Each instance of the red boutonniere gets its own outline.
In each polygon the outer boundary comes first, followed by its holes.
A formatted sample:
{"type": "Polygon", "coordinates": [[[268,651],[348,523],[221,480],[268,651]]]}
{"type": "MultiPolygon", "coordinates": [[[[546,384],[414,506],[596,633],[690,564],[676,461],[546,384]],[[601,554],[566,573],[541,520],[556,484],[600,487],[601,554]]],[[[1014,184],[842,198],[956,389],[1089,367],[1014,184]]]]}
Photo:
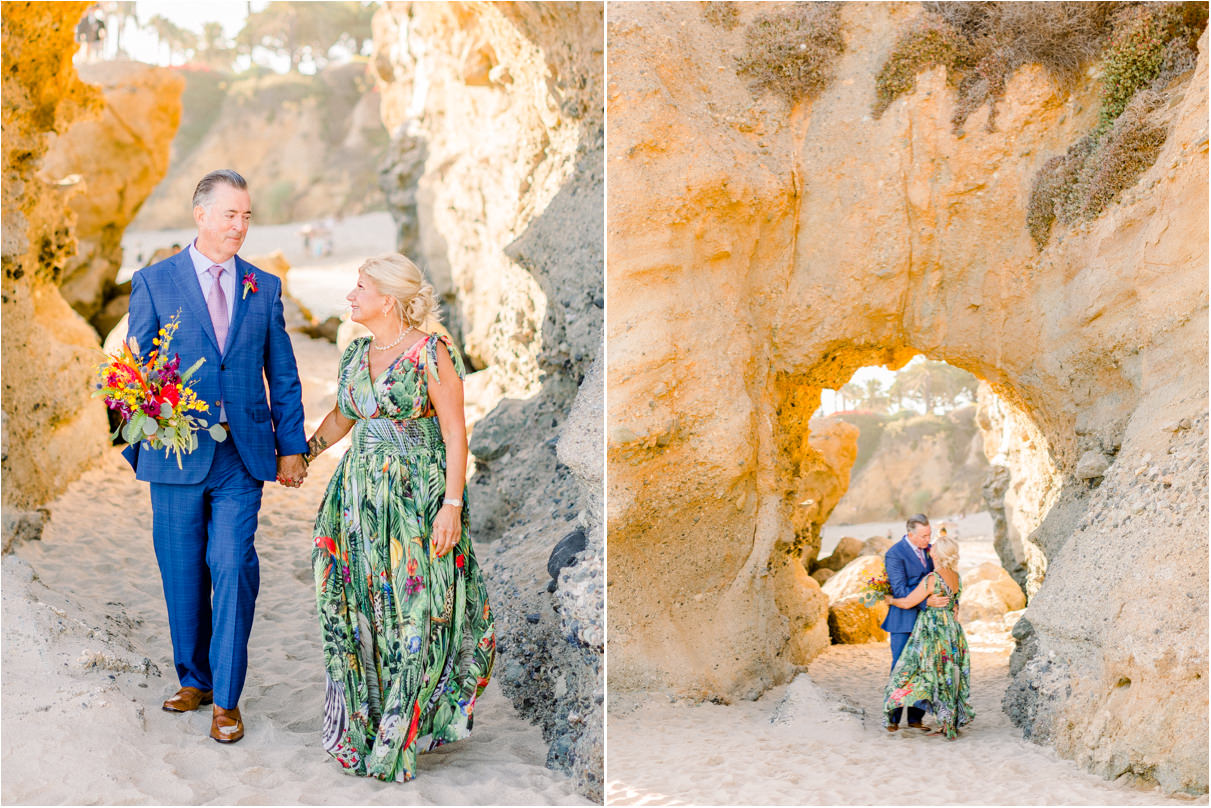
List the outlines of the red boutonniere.
{"type": "Polygon", "coordinates": [[[254,274],[250,271],[243,277],[243,292],[242,299],[246,297],[249,292],[256,293],[258,290],[254,274]]]}

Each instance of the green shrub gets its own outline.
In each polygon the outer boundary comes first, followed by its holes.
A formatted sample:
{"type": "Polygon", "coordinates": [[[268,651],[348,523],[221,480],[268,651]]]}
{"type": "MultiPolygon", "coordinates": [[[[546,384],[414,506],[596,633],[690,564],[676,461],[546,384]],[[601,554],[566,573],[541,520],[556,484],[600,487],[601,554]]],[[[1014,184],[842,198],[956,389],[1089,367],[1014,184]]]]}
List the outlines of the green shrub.
{"type": "Polygon", "coordinates": [[[258,214],[263,207],[264,213],[264,223],[269,224],[287,223],[293,220],[292,216],[296,193],[296,187],[293,181],[287,180],[278,180],[269,186],[258,198],[258,214]]]}
{"type": "Polygon", "coordinates": [[[1164,70],[1174,76],[1197,55],[1197,40],[1207,21],[1206,3],[1146,3],[1130,9],[1122,17],[1104,55],[1101,106],[1098,125],[1099,131],[1106,131],[1125,109],[1135,94],[1160,79],[1164,70]]]}
{"type": "Polygon", "coordinates": [[[1039,250],[1047,244],[1055,220],[1066,223],[1094,220],[1152,165],[1164,144],[1167,132],[1151,116],[1163,103],[1161,92],[1177,77],[1192,69],[1197,60],[1197,41],[1208,20],[1206,3],[1145,3],[1116,12],[1114,31],[1103,54],[1101,104],[1098,123],[1091,134],[1074,144],[1064,156],[1047,160],[1035,176],[1027,212],[1027,226],[1039,250]]]}
{"type": "Polygon", "coordinates": [[[736,2],[706,2],[702,10],[703,18],[709,23],[728,31],[733,30],[739,23],[739,14],[736,2]]]}
{"type": "Polygon", "coordinates": [[[911,494],[905,503],[905,512],[910,514],[923,513],[930,510],[930,506],[934,498],[933,492],[929,489],[919,489],[911,494]]]}
{"type": "Polygon", "coordinates": [[[1037,247],[1041,250],[1048,242],[1054,222],[1067,202],[1086,160],[1093,148],[1093,136],[1086,136],[1070,147],[1066,154],[1049,159],[1035,175],[1027,208],[1027,227],[1037,247]]]}
{"type": "Polygon", "coordinates": [[[173,142],[174,162],[182,163],[197,147],[218,118],[216,112],[225,104],[232,76],[224,73],[195,70],[186,71],[181,70],[177,73],[183,76],[186,83],[181,99],[182,115],[178,130],[173,142]]]}
{"type": "Polygon", "coordinates": [[[756,95],[771,91],[792,105],[818,94],[831,80],[836,59],[844,51],[844,41],[841,30],[839,4],[824,2],[795,3],[785,10],[760,16],[745,30],[745,52],[737,60],[737,73],[750,79],[750,90],[756,95]]]}
{"type": "Polygon", "coordinates": [[[1166,131],[1150,115],[1163,104],[1163,97],[1154,90],[1144,90],[1136,93],[1109,130],[1098,142],[1086,160],[1060,212],[1062,221],[1094,220],[1145,172],[1154,162],[1166,139],[1166,131]]]}

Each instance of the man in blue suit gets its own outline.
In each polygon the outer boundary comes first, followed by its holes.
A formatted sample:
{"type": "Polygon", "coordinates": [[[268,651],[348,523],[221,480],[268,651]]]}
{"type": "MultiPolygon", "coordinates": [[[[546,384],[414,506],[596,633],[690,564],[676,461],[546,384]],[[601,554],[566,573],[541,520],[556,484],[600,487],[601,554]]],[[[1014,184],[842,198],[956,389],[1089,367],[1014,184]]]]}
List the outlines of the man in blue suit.
{"type": "MultiPolygon", "coordinates": [[[[934,567],[927,551],[930,545],[931,529],[928,518],[921,513],[907,519],[907,534],[886,551],[884,559],[889,583],[894,597],[901,598],[908,596],[917,585],[934,567]]],[[[903,609],[889,605],[888,613],[881,626],[890,636],[893,669],[911,635],[919,609],[925,606],[935,607],[948,605],[949,598],[931,594],[924,602],[910,609],[903,609]]],[[[923,723],[924,710],[917,706],[907,707],[908,726],[925,730],[930,728],[923,723]]],[[[888,730],[893,732],[899,729],[901,710],[897,709],[893,712],[888,730]]]]}
{"type": "Polygon", "coordinates": [[[251,203],[245,180],[233,170],[209,172],[198,184],[193,199],[197,238],[181,253],[134,273],[128,330],[142,352],[149,353],[160,328],[180,312],[179,325],[170,345],[186,368],[202,357],[206,360],[191,379],[199,398],[210,405],[203,421],[221,425],[226,438],[217,442],[205,428],[197,432],[198,446],[180,461],[144,444],[129,447],[125,452],[139,479],[150,483],[153,516],[153,541],[167,603],[174,662],[182,689],[163,703],[166,711],[183,713],[213,702],[211,737],[222,743],[236,742],[245,734],[238,703],[246,675],[248,642],[259,584],[259,561],[253,544],[264,481],[275,480],[296,488],[307,473],[303,455],[307,452],[299,375],[291,343],[285,328],[280,280],[237,257],[251,220],[251,203]]]}

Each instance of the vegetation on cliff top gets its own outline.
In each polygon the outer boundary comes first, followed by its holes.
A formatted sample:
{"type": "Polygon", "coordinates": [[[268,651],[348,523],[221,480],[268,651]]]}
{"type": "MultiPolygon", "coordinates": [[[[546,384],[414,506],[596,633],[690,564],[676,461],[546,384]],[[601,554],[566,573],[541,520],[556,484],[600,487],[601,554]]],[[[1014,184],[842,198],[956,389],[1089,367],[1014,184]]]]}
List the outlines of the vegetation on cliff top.
{"type": "MultiPolygon", "coordinates": [[[[783,98],[792,106],[819,93],[833,78],[836,57],[845,50],[840,21],[840,4],[825,2],[803,2],[760,16],[745,30],[745,50],[737,59],[737,73],[750,79],[750,89],[754,95],[771,92],[783,98]]],[[[724,10],[718,13],[722,25],[729,18],[724,10]]]]}
{"type": "Polygon", "coordinates": [[[1027,228],[1040,250],[1048,242],[1054,222],[1069,223],[1096,218],[1155,161],[1167,134],[1151,113],[1162,105],[1159,94],[1172,80],[1195,67],[1198,38],[1208,22],[1206,2],[1052,2],[924,2],[925,13],[898,37],[876,78],[873,114],[879,118],[896,98],[915,89],[917,73],[941,64],[958,97],[951,123],[959,133],[970,115],[987,101],[989,107],[987,130],[994,130],[997,101],[1003,96],[1010,75],[1023,64],[1040,64],[1061,88],[1072,88],[1092,61],[1101,61],[1100,112],[1096,128],[1062,155],[1047,160],[1035,177],[1027,213],[1027,228]]]}
{"type": "Polygon", "coordinates": [[[997,100],[1003,96],[1010,75],[1023,64],[1040,64],[1060,86],[1071,87],[1079,78],[1085,65],[1100,52],[1110,32],[1110,22],[1125,3],[1056,2],[1052,3],[1014,2],[995,3],[973,2],[937,2],[923,4],[927,13],[900,35],[876,78],[875,117],[879,117],[897,97],[914,89],[916,74],[929,67],[944,65],[959,97],[951,124],[960,131],[969,116],[987,101],[990,106],[988,129],[994,126],[997,100]]]}
{"type": "Polygon", "coordinates": [[[1197,62],[1197,42],[1208,21],[1208,4],[1200,2],[1142,4],[1120,11],[1114,19],[1114,29],[1102,57],[1101,106],[1097,127],[1064,153],[1045,162],[1034,178],[1027,213],[1027,228],[1040,251],[1048,243],[1055,220],[1065,224],[1095,219],[1153,164],[1168,135],[1163,125],[1151,114],[1163,105],[1163,91],[1176,78],[1192,70],[1197,62]]]}

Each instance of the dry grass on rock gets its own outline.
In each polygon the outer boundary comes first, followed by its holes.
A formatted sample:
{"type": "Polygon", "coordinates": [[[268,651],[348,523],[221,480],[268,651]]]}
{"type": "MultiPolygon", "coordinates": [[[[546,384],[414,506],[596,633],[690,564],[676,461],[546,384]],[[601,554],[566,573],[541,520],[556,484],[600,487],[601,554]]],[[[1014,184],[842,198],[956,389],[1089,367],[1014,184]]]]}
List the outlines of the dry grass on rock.
{"type": "Polygon", "coordinates": [[[745,32],[745,48],[742,56],[737,58],[737,73],[750,79],[750,88],[755,95],[771,92],[783,98],[792,106],[819,93],[833,77],[836,58],[844,49],[839,4],[820,2],[804,2],[763,15],[753,22],[745,32]]]}

